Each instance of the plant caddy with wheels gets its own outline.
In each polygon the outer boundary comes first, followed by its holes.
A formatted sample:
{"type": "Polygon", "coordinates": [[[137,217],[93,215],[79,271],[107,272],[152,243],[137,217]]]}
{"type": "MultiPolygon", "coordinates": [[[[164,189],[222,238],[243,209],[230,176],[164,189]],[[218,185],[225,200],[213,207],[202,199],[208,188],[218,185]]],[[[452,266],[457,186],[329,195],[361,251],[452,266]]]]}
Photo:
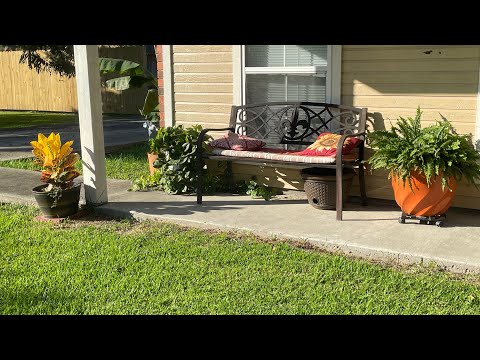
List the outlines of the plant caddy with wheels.
{"type": "Polygon", "coordinates": [[[376,150],[368,161],[372,169],[384,168],[389,171],[389,179],[391,178],[396,202],[403,212],[398,222],[405,223],[407,219],[417,220],[422,224],[434,224],[441,227],[446,219],[446,213],[454,198],[458,182],[464,179],[478,189],[475,180],[480,179],[480,156],[472,145],[472,134],[464,135],[458,134],[449,121],[442,116],[442,120],[422,129],[421,124],[421,109],[417,108],[416,117],[404,119],[400,117],[396,124],[392,126],[390,130],[375,131],[368,136],[371,147],[376,150]]]}

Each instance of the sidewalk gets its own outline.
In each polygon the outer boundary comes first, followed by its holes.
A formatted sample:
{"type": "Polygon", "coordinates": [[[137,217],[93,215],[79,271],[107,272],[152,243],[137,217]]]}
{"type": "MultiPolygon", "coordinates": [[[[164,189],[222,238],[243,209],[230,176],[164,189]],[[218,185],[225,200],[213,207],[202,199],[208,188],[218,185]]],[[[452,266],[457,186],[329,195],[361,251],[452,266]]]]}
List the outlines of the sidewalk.
{"type": "MultiPolygon", "coordinates": [[[[195,195],[170,195],[160,192],[129,192],[130,181],[109,179],[108,183],[109,203],[96,208],[97,212],[114,216],[131,217],[141,220],[148,219],[173,222],[206,228],[215,228],[251,231],[260,235],[273,236],[307,241],[321,248],[371,259],[391,260],[401,263],[422,263],[427,264],[432,261],[445,268],[457,272],[470,271],[480,273],[480,211],[456,208],[451,208],[448,212],[447,224],[441,228],[430,225],[404,224],[397,223],[401,212],[394,202],[372,200],[366,208],[354,203],[348,203],[344,211],[344,222],[335,221],[335,212],[330,210],[318,210],[309,206],[303,192],[295,192],[295,196],[285,195],[269,202],[244,196],[224,195],[204,196],[204,205],[197,205],[195,195]]],[[[30,190],[39,183],[38,173],[26,170],[0,168],[0,202],[11,202],[28,204],[36,204],[30,190]]]]}

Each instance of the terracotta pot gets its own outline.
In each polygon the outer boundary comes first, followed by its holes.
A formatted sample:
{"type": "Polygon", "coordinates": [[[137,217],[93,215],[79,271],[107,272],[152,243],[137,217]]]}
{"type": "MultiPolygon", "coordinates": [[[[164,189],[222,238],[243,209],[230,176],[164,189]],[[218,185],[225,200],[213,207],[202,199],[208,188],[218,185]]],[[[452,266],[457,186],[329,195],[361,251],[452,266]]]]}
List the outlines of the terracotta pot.
{"type": "Polygon", "coordinates": [[[153,175],[156,170],[157,172],[157,169],[153,167],[153,163],[158,157],[158,155],[157,154],[147,153],[149,165],[150,173],[150,175],[153,175]]]}
{"type": "Polygon", "coordinates": [[[450,207],[456,191],[457,185],[455,179],[450,178],[448,182],[452,189],[447,186],[442,190],[441,174],[435,179],[428,188],[425,176],[416,172],[411,172],[411,179],[413,193],[408,184],[408,179],[404,183],[402,180],[398,181],[396,177],[392,175],[392,186],[394,190],[395,199],[402,211],[409,215],[422,216],[433,216],[445,214],[450,207]]]}

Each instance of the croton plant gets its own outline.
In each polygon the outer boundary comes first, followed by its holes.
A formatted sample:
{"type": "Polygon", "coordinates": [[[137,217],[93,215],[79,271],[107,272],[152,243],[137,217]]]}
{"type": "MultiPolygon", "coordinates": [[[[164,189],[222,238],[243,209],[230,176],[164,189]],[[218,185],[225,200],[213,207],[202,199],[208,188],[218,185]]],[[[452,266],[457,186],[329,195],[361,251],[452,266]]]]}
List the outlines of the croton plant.
{"type": "Polygon", "coordinates": [[[60,134],[54,134],[53,132],[47,137],[41,133],[38,134],[38,141],[30,141],[33,148],[32,152],[35,157],[35,163],[42,167],[41,181],[49,184],[44,191],[50,191],[55,188],[59,189],[70,189],[73,185],[73,180],[81,174],[75,168],[75,164],[79,158],[78,153],[73,153],[72,145],[74,141],[68,141],[61,145],[60,134]]]}

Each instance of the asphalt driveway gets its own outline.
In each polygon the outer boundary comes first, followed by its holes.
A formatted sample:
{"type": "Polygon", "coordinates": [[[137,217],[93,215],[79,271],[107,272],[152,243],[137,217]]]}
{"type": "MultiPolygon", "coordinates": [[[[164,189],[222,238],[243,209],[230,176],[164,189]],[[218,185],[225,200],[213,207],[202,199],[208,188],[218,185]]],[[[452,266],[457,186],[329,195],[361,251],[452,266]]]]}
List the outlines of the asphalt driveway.
{"type": "MultiPolygon", "coordinates": [[[[32,156],[30,141],[37,139],[37,134],[40,132],[48,136],[51,132],[60,133],[62,142],[73,140],[73,147],[76,152],[80,151],[80,138],[79,125],[78,124],[66,124],[43,126],[21,129],[0,129],[0,161],[32,156]]],[[[123,118],[119,116],[118,118],[108,118],[103,121],[104,127],[104,137],[105,147],[107,152],[116,147],[140,142],[148,140],[148,134],[145,128],[142,127],[144,120],[140,117],[127,117],[123,118]]]]}

